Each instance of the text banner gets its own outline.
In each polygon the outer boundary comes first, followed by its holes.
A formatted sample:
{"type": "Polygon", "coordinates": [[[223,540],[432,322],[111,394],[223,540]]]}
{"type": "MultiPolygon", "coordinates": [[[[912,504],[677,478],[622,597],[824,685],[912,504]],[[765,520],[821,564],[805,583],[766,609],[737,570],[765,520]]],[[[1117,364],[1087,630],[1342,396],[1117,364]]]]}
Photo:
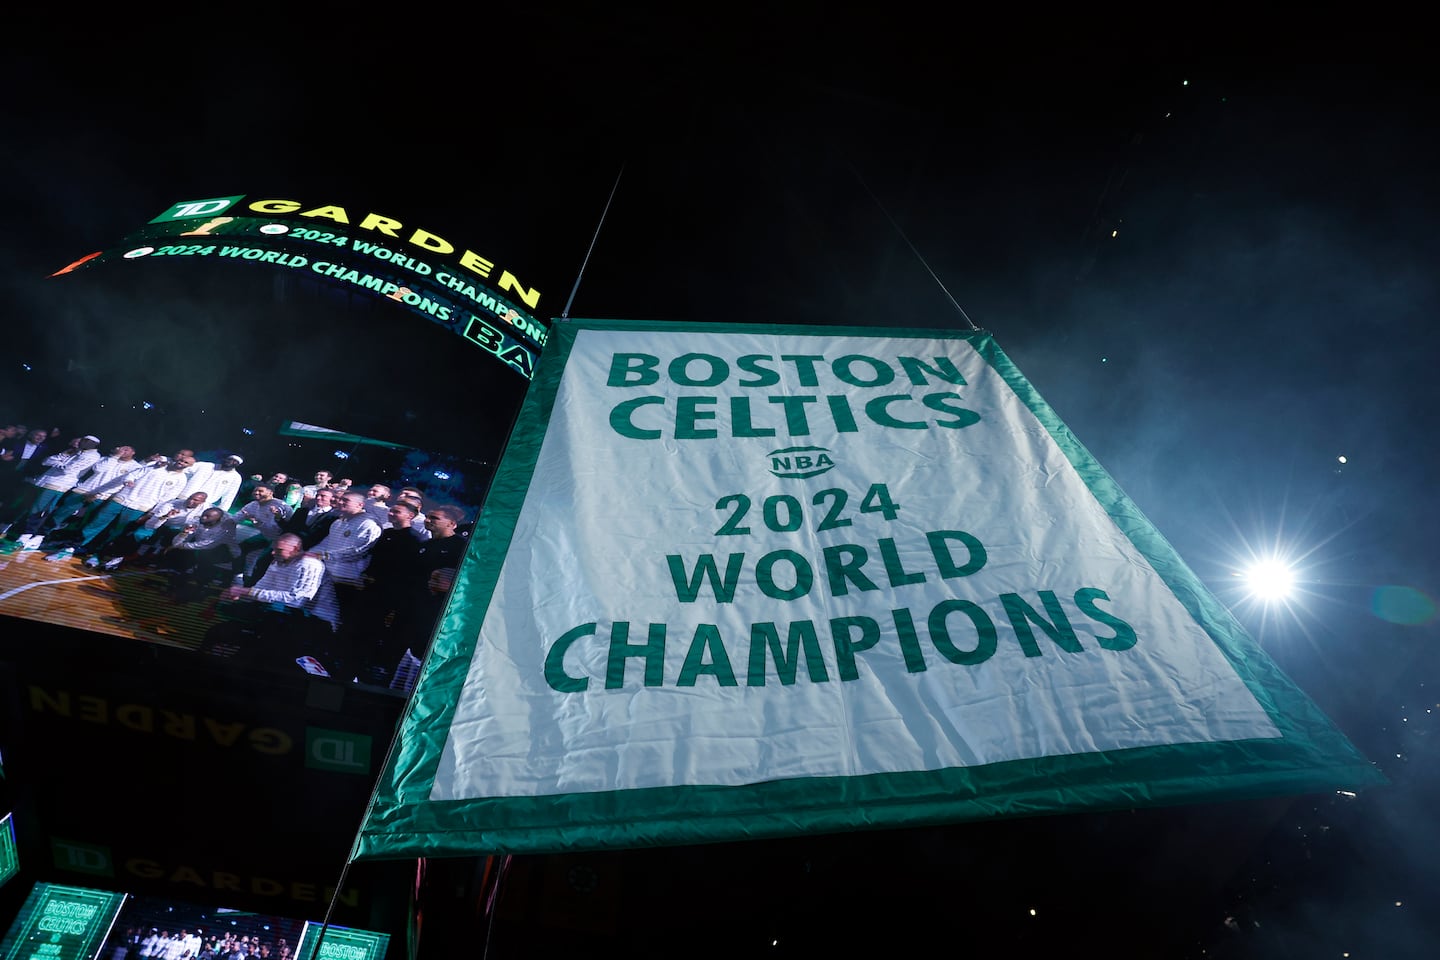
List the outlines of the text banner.
{"type": "Polygon", "coordinates": [[[1016,814],[1330,789],[1376,782],[1374,770],[1261,652],[1064,426],[988,335],[915,331],[674,325],[579,321],[556,327],[524,407],[392,759],[355,851],[362,857],[698,842],[1016,814]]]}

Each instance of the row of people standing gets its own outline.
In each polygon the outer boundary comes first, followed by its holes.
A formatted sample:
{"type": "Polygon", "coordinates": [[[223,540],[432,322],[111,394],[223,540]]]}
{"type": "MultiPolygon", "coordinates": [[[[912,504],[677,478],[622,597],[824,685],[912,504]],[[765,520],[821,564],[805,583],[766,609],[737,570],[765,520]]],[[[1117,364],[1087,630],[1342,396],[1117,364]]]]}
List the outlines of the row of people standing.
{"type": "Polygon", "coordinates": [[[159,927],[143,928],[129,927],[119,939],[112,934],[110,960],[251,960],[291,960],[293,952],[286,938],[279,938],[276,943],[262,942],[261,937],[227,931],[219,935],[196,928],[193,933],[187,928],[175,933],[159,927]]]}
{"type": "Polygon", "coordinates": [[[75,552],[94,553],[160,504],[203,492],[209,505],[228,510],[235,500],[243,479],[237,469],[244,461],[237,453],[225,457],[218,463],[197,460],[193,451],[183,448],[169,457],[157,453],[138,461],[134,447],[120,444],[103,457],[97,452],[101,442],[93,435],[84,435],[43,461],[45,470],[31,477],[12,495],[0,520],[8,525],[4,537],[11,542],[25,540],[27,546],[37,546],[66,525],[80,518],[73,535],[62,537],[75,552]]]}
{"type": "Polygon", "coordinates": [[[317,659],[331,674],[376,683],[391,683],[401,662],[422,657],[468,540],[461,531],[466,517],[460,508],[442,504],[429,509],[420,526],[421,502],[402,498],[385,508],[383,527],[364,493],[345,491],[330,508],[328,490],[317,491],[316,502],[304,513],[286,514],[266,488],[256,490],[257,517],[265,520],[261,536],[249,541],[270,547],[241,580],[223,592],[225,622],[213,629],[206,645],[248,648],[249,653],[289,659],[298,644],[325,644],[317,659]],[[306,618],[320,618],[333,626],[328,636],[313,629],[306,618]]]}
{"type": "Polygon", "coordinates": [[[298,509],[276,495],[282,484],[296,492],[283,473],[272,475],[271,482],[247,480],[238,472],[245,459],[233,453],[215,463],[198,461],[190,448],[137,460],[135,448],[122,444],[101,457],[99,438],[85,434],[51,455],[6,506],[4,541],[48,549],[53,562],[76,557],[89,565],[115,569],[135,554],[162,553],[167,568],[181,578],[208,573],[210,586],[221,587],[241,575],[244,582],[226,591],[229,603],[263,602],[288,617],[297,613],[326,622],[337,638],[326,652],[335,671],[381,683],[396,676],[396,664],[422,656],[465,544],[463,510],[439,505],[426,514],[420,490],[405,487],[391,504],[389,487],[376,483],[363,494],[319,470],[312,485],[300,488],[298,509]],[[234,500],[251,485],[249,500],[231,515],[234,500]],[[313,569],[318,560],[323,576],[299,576],[313,569]]]}

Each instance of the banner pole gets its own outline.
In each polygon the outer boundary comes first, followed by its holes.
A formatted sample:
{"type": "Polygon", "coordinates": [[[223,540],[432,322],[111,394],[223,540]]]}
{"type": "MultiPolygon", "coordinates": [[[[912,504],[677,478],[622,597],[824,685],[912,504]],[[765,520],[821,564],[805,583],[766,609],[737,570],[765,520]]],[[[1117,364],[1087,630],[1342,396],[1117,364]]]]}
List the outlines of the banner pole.
{"type": "Polygon", "coordinates": [[[966,313],[963,308],[948,290],[938,276],[878,198],[869,188],[867,183],[853,165],[846,160],[846,164],[872,200],[885,216],[900,237],[907,245],[918,260],[969,326],[972,331],[978,332],[981,330],[966,313]]]}
{"type": "Polygon", "coordinates": [[[568,299],[559,319],[568,320],[571,307],[596,242],[599,234],[609,210],[624,170],[624,164],[622,163],[604,209],[582,263],[568,299]]]}

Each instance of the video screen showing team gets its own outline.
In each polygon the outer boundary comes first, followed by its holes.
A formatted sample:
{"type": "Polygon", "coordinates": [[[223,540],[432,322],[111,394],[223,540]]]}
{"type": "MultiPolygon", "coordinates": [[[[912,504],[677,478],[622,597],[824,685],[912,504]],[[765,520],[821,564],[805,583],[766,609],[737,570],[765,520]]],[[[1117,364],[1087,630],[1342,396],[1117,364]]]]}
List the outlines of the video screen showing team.
{"type": "Polygon", "coordinates": [[[200,650],[244,662],[297,665],[309,672],[408,690],[412,685],[469,536],[465,510],[450,504],[429,504],[417,486],[392,488],[379,482],[362,489],[322,468],[306,485],[282,473],[244,474],[239,453],[201,462],[191,449],[139,457],[134,447],[120,444],[102,456],[99,438],[90,434],[62,441],[60,431],[13,424],[0,429],[0,551],[40,550],[52,562],[100,570],[151,574],[144,585],[176,604],[212,603],[214,624],[205,632],[200,650]]]}
{"type": "Polygon", "coordinates": [[[202,928],[184,929],[174,932],[156,927],[140,928],[131,926],[124,931],[115,931],[107,942],[106,960],[292,960],[294,953],[286,938],[280,937],[272,941],[247,934],[228,931],[222,934],[206,933],[202,928]]]}

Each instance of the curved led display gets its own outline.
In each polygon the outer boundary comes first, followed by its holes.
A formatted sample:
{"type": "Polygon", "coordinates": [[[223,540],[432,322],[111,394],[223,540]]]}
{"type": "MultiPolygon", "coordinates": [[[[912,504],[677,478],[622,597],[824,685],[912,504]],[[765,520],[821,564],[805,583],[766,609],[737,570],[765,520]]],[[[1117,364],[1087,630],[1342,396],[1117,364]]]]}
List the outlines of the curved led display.
{"type": "Polygon", "coordinates": [[[178,202],[113,248],[91,254],[55,272],[57,277],[102,263],[177,258],[263,264],[334,284],[361,294],[390,299],[417,315],[447,328],[528,379],[549,333],[533,313],[541,300],[540,290],[524,286],[514,273],[469,249],[459,248],[443,237],[384,215],[355,211],[336,205],[307,206],[295,200],[264,198],[248,201],[239,195],[178,202]]]}

